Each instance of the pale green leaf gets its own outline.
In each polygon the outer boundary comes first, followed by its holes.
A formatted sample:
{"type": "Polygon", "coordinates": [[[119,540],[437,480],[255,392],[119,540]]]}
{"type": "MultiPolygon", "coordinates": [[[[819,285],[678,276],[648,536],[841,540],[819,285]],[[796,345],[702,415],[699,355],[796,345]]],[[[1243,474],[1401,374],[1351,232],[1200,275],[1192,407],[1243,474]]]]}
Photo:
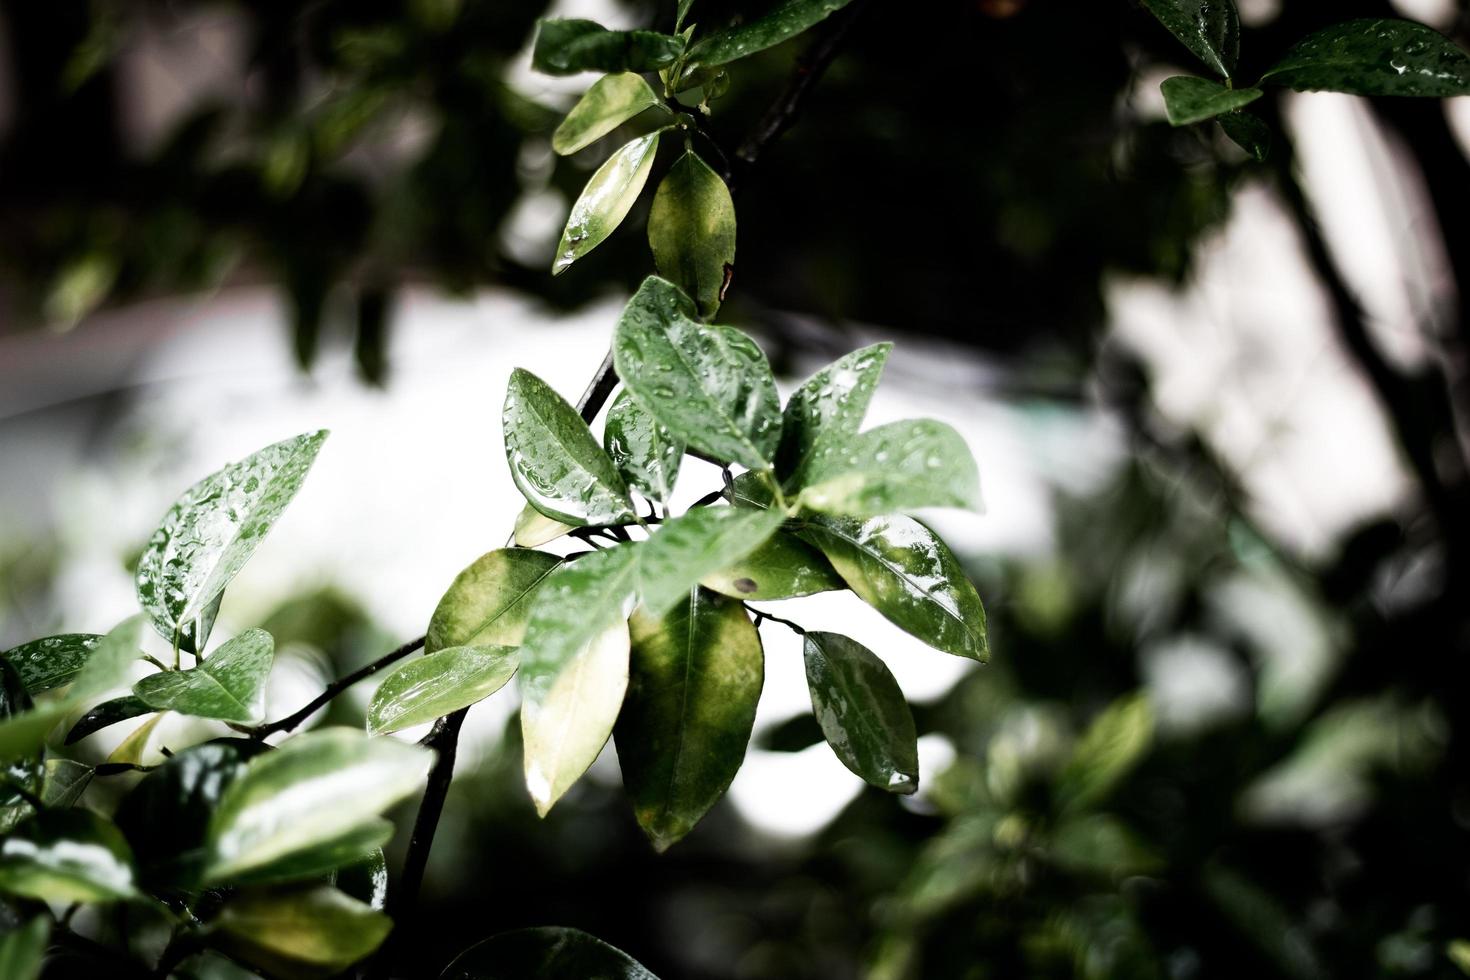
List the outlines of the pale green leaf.
{"type": "Polygon", "coordinates": [[[719,309],[735,261],[736,239],[736,219],[733,201],[724,180],[694,152],[688,149],[672,166],[657,189],[647,223],[648,238],[658,272],[693,298],[703,319],[713,317],[719,309]]]}
{"type": "Polygon", "coordinates": [[[449,647],[482,646],[517,646],[521,643],[536,595],[545,580],[563,561],[556,556],[523,548],[494,550],[480,557],[457,576],[436,607],[426,633],[425,649],[429,654],[449,647]]]}
{"type": "Polygon", "coordinates": [[[640,75],[629,72],[606,75],[592,85],[568,114],[552,135],[552,147],[556,153],[564,155],[574,153],[601,138],[659,101],[655,92],[640,75]]]}
{"type": "Polygon", "coordinates": [[[263,629],[251,629],[226,642],[204,661],[191,669],[156,673],[143,678],[134,685],[134,695],[155,710],[172,710],[188,715],[244,724],[258,724],[264,717],[266,682],[273,662],[274,642],[270,634],[263,629]]]}
{"type": "Polygon", "coordinates": [[[529,504],[526,504],[518,515],[514,527],[514,542],[518,547],[530,549],[535,548],[561,537],[573,530],[575,526],[546,517],[529,504]]]}
{"type": "Polygon", "coordinates": [[[431,721],[477,703],[493,694],[508,682],[518,666],[518,656],[514,648],[503,646],[459,646],[446,648],[411,661],[390,675],[375,691],[367,709],[367,728],[371,734],[383,734],[431,721]]]}
{"type": "Polygon", "coordinates": [[[14,929],[0,937],[0,976],[12,980],[39,980],[50,931],[50,918],[43,914],[35,917],[24,925],[14,929]]]}
{"type": "Polygon", "coordinates": [[[656,131],[629,141],[613,153],[593,175],[572,207],[552,267],[553,275],[561,273],[607,238],[625,218],[646,182],[656,154],[660,132],[656,131]]]}
{"type": "Polygon", "coordinates": [[[379,947],[391,930],[394,923],[384,914],[330,886],[321,886],[289,891],[264,891],[239,895],[225,904],[213,926],[226,937],[244,944],[248,950],[260,950],[277,957],[337,971],[363,959],[379,947]]]}
{"type": "Polygon", "coordinates": [[[806,508],[833,514],[859,516],[889,513],[923,507],[942,506],[979,509],[980,503],[978,472],[965,440],[949,425],[931,420],[893,422],[850,438],[845,444],[823,446],[804,468],[799,503],[806,508]]]}

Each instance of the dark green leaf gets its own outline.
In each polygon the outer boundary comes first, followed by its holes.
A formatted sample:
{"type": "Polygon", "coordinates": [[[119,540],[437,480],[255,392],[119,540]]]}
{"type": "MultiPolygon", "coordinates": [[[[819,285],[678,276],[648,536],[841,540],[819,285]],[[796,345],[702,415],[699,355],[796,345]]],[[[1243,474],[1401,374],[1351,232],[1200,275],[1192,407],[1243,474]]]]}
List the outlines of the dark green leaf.
{"type": "Polygon", "coordinates": [[[1058,797],[1062,808],[1074,810],[1086,808],[1102,800],[1135,765],[1149,746],[1153,732],[1153,711],[1145,695],[1133,695],[1113,703],[1095,719],[1079,741],[1071,757],[1058,777],[1058,797]]]}
{"type": "Polygon", "coordinates": [[[459,574],[441,599],[432,616],[426,634],[425,650],[430,653],[450,647],[479,646],[517,646],[521,643],[535,598],[544,581],[563,561],[556,556],[521,548],[495,550],[483,555],[459,574]]]}
{"type": "Polygon", "coordinates": [[[273,662],[274,642],[270,634],[261,629],[251,629],[226,642],[198,666],[187,670],[159,672],[141,679],[134,687],[135,695],[156,710],[173,710],[188,715],[244,724],[259,723],[264,717],[265,684],[273,662]]]}
{"type": "Polygon", "coordinates": [[[1258,88],[1231,89],[1211,80],[1188,76],[1176,76],[1164,80],[1161,85],[1169,122],[1176,127],[1200,122],[1238,109],[1260,98],[1264,93],[1258,88]]]}
{"type": "Polygon", "coordinates": [[[645,72],[657,70],[670,64],[685,50],[684,38],[647,31],[611,31],[593,21],[582,19],[547,19],[540,21],[532,58],[533,69],[547,74],[563,75],[592,70],[607,72],[645,72]]]}
{"type": "Polygon", "coordinates": [[[683,29],[684,22],[693,4],[694,0],[678,0],[676,15],[675,30],[679,31],[683,29]]]}
{"type": "Polygon", "coordinates": [[[577,411],[536,376],[518,368],[512,373],[503,409],[503,424],[506,455],[514,482],[530,504],[546,516],[566,523],[599,525],[632,523],[635,519],[632,502],[615,465],[599,445],[577,411]]]}
{"type": "Polygon", "coordinates": [[[47,915],[38,915],[26,924],[0,936],[0,976],[10,980],[39,980],[50,931],[50,921],[47,915]]]}
{"type": "Polygon", "coordinates": [[[740,603],[697,588],[660,619],[636,611],[631,621],[632,654],[627,696],[614,731],[618,758],[638,822],[659,852],[685,836],[726,791],[743,761],[763,683],[764,669],[760,639],[740,603]]]}
{"type": "Polygon", "coordinates": [[[1362,95],[1445,97],[1470,94],[1470,57],[1452,41],[1428,27],[1409,21],[1389,19],[1359,19],[1337,24],[1312,35],[1295,45],[1262,78],[1262,83],[1269,82],[1301,91],[1327,90],[1362,95]]]}
{"type": "Polygon", "coordinates": [[[389,676],[374,693],[367,710],[367,727],[371,734],[383,734],[431,721],[485,699],[503,687],[515,672],[519,662],[516,649],[505,646],[459,646],[446,648],[409,662],[389,676]]]}
{"type": "Polygon", "coordinates": [[[257,949],[271,956],[335,971],[342,969],[374,952],[387,936],[394,924],[386,915],[330,886],[320,886],[300,890],[255,892],[239,895],[225,905],[214,924],[225,939],[244,943],[246,959],[257,949]]]}
{"type": "Polygon", "coordinates": [[[780,437],[779,398],[767,360],[750,338],[728,327],[708,326],[695,321],[688,299],[673,283],[649,276],[625,308],[616,327],[613,357],[620,377],[642,406],[685,444],[724,462],[735,462],[755,470],[767,469],[780,437]]]}
{"type": "Polygon", "coordinates": [[[1271,131],[1265,122],[1253,114],[1241,111],[1237,111],[1218,116],[1218,121],[1227,136],[1257,161],[1264,161],[1268,155],[1271,143],[1271,131]]]}
{"type": "Polygon", "coordinates": [[[540,927],[503,933],[474,945],[459,955],[441,974],[441,980],[658,980],[655,976],[623,952],[583,932],[563,927],[540,927]]]}
{"type": "Polygon", "coordinates": [[[843,445],[858,433],[892,347],[892,343],[879,343],[852,352],[820,370],[793,393],[784,410],[782,432],[777,458],[778,474],[800,483],[802,466],[832,447],[843,445]]]}
{"type": "Polygon", "coordinates": [[[557,276],[607,238],[625,218],[646,182],[656,154],[660,133],[656,131],[631,140],[615,151],[591,177],[571,209],[552,267],[553,274],[557,276]]]}
{"type": "MultiPolygon", "coordinates": [[[[231,579],[238,573],[299,489],[327,434],[320,430],[274,444],[203,479],[184,493],[172,506],[143,552],[136,574],[138,599],[160,633],[173,641],[187,625],[204,617],[231,579]]],[[[203,634],[201,626],[193,626],[194,633],[203,634]]]]}
{"type": "Polygon", "coordinates": [[[804,638],[804,658],[813,711],[825,738],[843,764],[872,785],[893,793],[908,794],[916,792],[919,779],[916,730],[911,712],[899,686],[882,660],[852,639],[835,633],[807,632],[804,638]]]}
{"type": "Polygon", "coordinates": [[[792,717],[763,732],[756,740],[757,746],[765,751],[778,752],[800,752],[824,740],[824,735],[820,725],[812,714],[804,713],[792,717]]]}
{"type": "Polygon", "coordinates": [[[703,318],[708,319],[717,313],[736,257],[736,215],[731,195],[723,179],[690,149],[673,165],[657,189],[647,223],[649,242],[658,272],[694,299],[703,318]]]}
{"type": "Polygon", "coordinates": [[[382,911],[386,905],[388,886],[388,873],[386,859],[382,849],[378,848],[368,853],[366,857],[340,868],[332,874],[331,883],[350,896],[364,902],[375,910],[382,911]]]}
{"type": "Polygon", "coordinates": [[[28,693],[35,695],[62,686],[69,682],[90,656],[102,636],[94,634],[63,634],[30,641],[5,652],[3,656],[18,672],[28,693]]]}
{"type": "Polygon", "coordinates": [[[131,851],[121,832],[109,822],[87,810],[73,808],[41,811],[0,841],[0,891],[50,902],[101,902],[132,898],[136,893],[131,851]]]}
{"type": "Polygon", "coordinates": [[[763,15],[747,23],[737,25],[711,34],[690,50],[690,63],[710,65],[724,64],[776,45],[805,31],[847,4],[851,0],[779,0],[776,4],[763,15]]]}
{"type": "Polygon", "coordinates": [[[989,659],[985,613],[979,598],[953,554],[933,532],[918,522],[904,516],[892,515],[861,520],[816,518],[806,524],[800,535],[822,550],[851,589],[891,621],[924,642],[940,650],[982,661],[989,659]]]}
{"type": "Polygon", "coordinates": [[[1209,67],[1224,77],[1230,77],[1235,69],[1239,47],[1239,19],[1233,0],[1143,0],[1144,4],[1166,28],[1209,67]]]}
{"type": "Polygon", "coordinates": [[[564,155],[574,153],[601,138],[646,109],[658,104],[658,96],[639,74],[626,72],[604,76],[592,85],[568,114],[552,135],[552,147],[556,153],[564,155]]]}
{"type": "Polygon", "coordinates": [[[809,509],[840,515],[864,516],[932,506],[977,508],[981,505],[977,467],[963,438],[951,426],[933,420],[919,420],[890,423],[850,438],[846,443],[824,446],[803,468],[800,503],[809,509]]]}
{"type": "Polygon", "coordinates": [[[765,543],[745,557],[702,579],[700,584],[726,596],[749,600],[771,600],[804,596],[847,587],[844,582],[821,553],[792,534],[778,530],[765,543]]]}
{"type": "Polygon", "coordinates": [[[44,806],[54,808],[64,808],[72,806],[78,801],[92,779],[95,770],[90,766],[69,759],[50,759],[45,762],[41,799],[44,806]]]}
{"type": "Polygon", "coordinates": [[[199,654],[204,650],[218,615],[223,599],[223,591],[197,617],[182,624],[179,633],[179,647],[181,651],[193,654],[199,654]]]}
{"type": "Polygon", "coordinates": [[[604,445],[607,453],[627,481],[649,499],[661,503],[667,502],[673,491],[684,450],[683,444],[641,407],[627,390],[621,392],[609,410],[604,431],[604,445]]]}
{"type": "Polygon", "coordinates": [[[74,724],[65,737],[64,744],[70,745],[98,731],[120,722],[153,712],[155,709],[136,696],[128,695],[102,702],[91,709],[74,724]]]}

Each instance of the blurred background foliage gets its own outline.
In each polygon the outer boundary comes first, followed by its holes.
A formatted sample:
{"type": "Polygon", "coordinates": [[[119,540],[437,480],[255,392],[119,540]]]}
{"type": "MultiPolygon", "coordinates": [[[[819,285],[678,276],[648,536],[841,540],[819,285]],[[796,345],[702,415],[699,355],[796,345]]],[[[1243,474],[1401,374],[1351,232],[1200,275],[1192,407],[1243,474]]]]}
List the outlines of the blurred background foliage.
{"type": "MultiPolygon", "coordinates": [[[[1284,130],[1270,159],[1255,165],[1204,127],[1177,130],[1132,108],[1141,75],[1187,58],[1148,14],[1125,0],[869,2],[801,119],[739,187],[740,252],[726,320],[758,329],[776,358],[829,342],[802,317],[938,336],[997,358],[1015,391],[1101,400],[1125,420],[1132,459],[1106,487],[1060,501],[1056,551],[1042,559],[977,559],[970,567],[991,612],[996,662],[915,711],[921,732],[945,735],[956,756],[917,803],[866,790],[813,840],[761,839],[724,804],[683,845],[655,858],[614,786],[594,782],[542,823],[520,785],[517,732],[452,790],[420,915],[395,936],[438,964],[487,930],[553,922],[582,927],[632,952],[663,978],[1329,977],[1455,977],[1470,971],[1470,705],[1466,705],[1470,494],[1458,421],[1470,316],[1457,304],[1423,326],[1436,357],[1411,371],[1392,366],[1365,341],[1362,314],[1313,227],[1284,130]],[[1343,343],[1370,384],[1417,485],[1401,510],[1353,530],[1326,559],[1305,561],[1251,520],[1235,474],[1197,433],[1163,423],[1151,408],[1146,370],[1102,336],[1105,276],[1122,271],[1182,282],[1201,238],[1228,218],[1234,188],[1252,179],[1272,187],[1301,233],[1343,343]],[[1186,686],[1167,712],[1139,692],[1176,680],[1186,686]]],[[[515,74],[543,5],[529,0],[260,0],[244,3],[6,0],[0,6],[10,82],[0,121],[0,332],[73,326],[101,308],[243,281],[277,285],[303,365],[327,344],[352,346],[365,379],[385,383],[396,294],[409,285],[512,288],[564,309],[631,288],[650,268],[637,214],[591,258],[553,280],[547,234],[597,162],[596,150],[559,160],[546,142],[568,100],[526,95],[515,74]],[[137,50],[166,62],[182,49],[169,112],[139,106],[137,50]]],[[[1423,175],[1456,283],[1470,285],[1470,172],[1438,103],[1382,100],[1371,109],[1423,175]]],[[[382,647],[370,614],[329,591],[295,600],[262,625],[340,674],[382,647]]],[[[1311,30],[1349,17],[1403,15],[1385,0],[1285,1],[1248,20],[1242,44],[1248,76],[1311,30]]],[[[709,125],[728,154],[786,81],[796,50],[787,45],[743,62],[709,125]]],[[[11,608],[29,606],[55,572],[55,556],[8,533],[0,544],[11,608]]],[[[799,751],[820,735],[799,717],[764,736],[766,748],[799,751]]],[[[672,3],[628,3],[627,23],[668,25],[672,3]]],[[[696,19],[718,20],[763,4],[696,0],[696,19]]],[[[1464,3],[1446,29],[1466,43],[1464,3]]]]}

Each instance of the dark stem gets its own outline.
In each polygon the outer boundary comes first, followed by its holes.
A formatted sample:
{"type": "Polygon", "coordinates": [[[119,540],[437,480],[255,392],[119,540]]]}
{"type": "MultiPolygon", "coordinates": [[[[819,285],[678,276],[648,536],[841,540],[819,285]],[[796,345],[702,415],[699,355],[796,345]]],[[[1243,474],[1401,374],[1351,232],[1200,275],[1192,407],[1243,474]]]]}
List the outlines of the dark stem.
{"type": "Polygon", "coordinates": [[[242,730],[255,739],[263,739],[274,733],[294,729],[322,707],[355,684],[423,647],[427,637],[422,636],[406,643],[380,658],[333,682],[318,696],[298,711],[277,721],[242,730]]]}
{"type": "Polygon", "coordinates": [[[786,627],[799,635],[805,636],[807,631],[798,624],[786,619],[768,613],[745,604],[746,610],[755,617],[754,625],[758,628],[766,621],[774,622],[786,627]]]}

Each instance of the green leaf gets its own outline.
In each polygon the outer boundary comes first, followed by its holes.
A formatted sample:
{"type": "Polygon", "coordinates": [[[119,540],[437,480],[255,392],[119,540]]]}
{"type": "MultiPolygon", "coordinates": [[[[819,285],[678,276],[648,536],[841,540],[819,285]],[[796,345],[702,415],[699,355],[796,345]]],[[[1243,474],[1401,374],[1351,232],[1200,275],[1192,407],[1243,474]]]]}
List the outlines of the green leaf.
{"type": "Polygon", "coordinates": [[[581,931],[562,927],[539,927],[502,933],[472,946],[456,957],[441,975],[441,980],[601,980],[659,980],[655,976],[623,952],[581,931]]]}
{"type": "Polygon", "coordinates": [[[1189,76],[1173,76],[1160,83],[1170,124],[1177,127],[1200,122],[1236,110],[1257,100],[1264,94],[1259,88],[1230,89],[1212,80],[1189,76]]]}
{"type": "Polygon", "coordinates": [[[270,634],[261,629],[251,629],[223,644],[210,657],[192,669],[156,673],[143,678],[134,687],[134,695],[156,710],[173,710],[188,715],[244,724],[254,724],[264,720],[265,686],[273,661],[274,641],[270,634]]]}
{"type": "Polygon", "coordinates": [[[896,514],[863,520],[816,518],[806,523],[800,535],[823,552],[850,588],[894,624],[936,649],[984,662],[989,656],[984,608],[954,555],[932,531],[913,519],[896,514]]]}
{"type": "Polygon", "coordinates": [[[166,712],[153,715],[132,730],[126,737],[106,758],[106,763],[139,766],[143,764],[153,733],[166,716],[166,712]]]}
{"type": "Polygon", "coordinates": [[[625,479],[651,501],[666,503],[672,494],[684,451],[684,445],[642,408],[627,390],[621,392],[609,410],[604,430],[604,444],[607,454],[614,462],[625,479]]]}
{"type": "Polygon", "coordinates": [[[576,526],[553,520],[541,514],[527,503],[518,515],[514,526],[514,543],[521,548],[536,548],[560,537],[572,530],[576,526]]]}
{"type": "Polygon", "coordinates": [[[627,696],[614,732],[622,775],[640,825],[660,853],[690,832],[728,788],[743,761],[763,683],[764,667],[760,638],[740,603],[696,587],[661,619],[636,611],[631,621],[632,654],[627,696]]]}
{"type": "Polygon", "coordinates": [[[1213,70],[1224,77],[1230,77],[1235,69],[1239,50],[1239,25],[1238,14],[1233,0],[1142,0],[1144,4],[1162,24],[1194,54],[1213,70]]]}
{"type": "Polygon", "coordinates": [[[38,915],[23,926],[14,929],[0,937],[0,976],[12,980],[39,980],[50,931],[49,916],[38,915]]]}
{"type": "Polygon", "coordinates": [[[765,543],[745,557],[701,579],[701,585],[727,596],[749,600],[771,600],[797,597],[846,588],[844,582],[821,553],[791,533],[778,530],[765,543]]]}
{"type": "Polygon", "coordinates": [[[33,696],[64,685],[70,681],[90,656],[94,648],[101,639],[99,634],[60,634],[34,640],[6,651],[3,656],[18,672],[27,691],[33,696]]]}
{"type": "Polygon", "coordinates": [[[606,239],[625,218],[646,182],[656,154],[660,133],[656,131],[631,140],[613,153],[591,177],[571,210],[553,262],[552,273],[557,276],[606,239]]]}
{"type": "Polygon", "coordinates": [[[649,277],[623,310],[616,329],[613,348],[617,372],[639,403],[679,440],[722,462],[734,462],[755,470],[767,469],[780,437],[779,398],[767,359],[750,339],[733,328],[704,325],[693,319],[688,300],[676,286],[658,277],[649,277]]]}
{"type": "Polygon", "coordinates": [[[588,19],[543,19],[539,23],[532,59],[532,67],[539,72],[555,75],[565,75],[590,70],[609,72],[649,72],[668,66],[685,50],[684,38],[647,31],[611,31],[588,19]]]}
{"type": "Polygon", "coordinates": [[[803,465],[848,442],[859,431],[893,345],[889,343],[879,343],[852,352],[820,370],[793,393],[784,410],[781,439],[776,459],[778,473],[799,485],[803,465]]]}
{"type": "Polygon", "coordinates": [[[601,138],[659,101],[655,92],[639,74],[625,72],[605,76],[592,85],[568,114],[552,135],[552,150],[561,155],[572,154],[601,138]]]}
{"type": "Polygon", "coordinates": [[[111,823],[90,811],[75,808],[41,811],[0,841],[0,891],[50,902],[102,902],[133,898],[136,893],[131,852],[122,834],[111,823]]]}
{"type": "Polygon", "coordinates": [[[682,30],[686,18],[693,4],[694,0],[678,0],[676,15],[675,30],[678,31],[682,30]]]}
{"type": "Polygon", "coordinates": [[[1145,695],[1135,694],[1114,702],[1095,719],[1081,738],[1058,777],[1059,806],[1064,810],[1074,811],[1087,808],[1102,800],[1138,762],[1151,743],[1153,731],[1153,711],[1145,695]]]}
{"type": "Polygon", "coordinates": [[[963,438],[951,426],[931,420],[899,421],[854,436],[846,443],[823,448],[805,467],[799,502],[809,509],[835,514],[857,516],[882,514],[928,506],[946,506],[978,509],[981,503],[977,467],[963,438]]]}
{"type": "Polygon", "coordinates": [[[506,457],[516,486],[532,506],[547,516],[566,523],[599,525],[632,523],[636,518],[628,492],[614,464],[595,439],[578,412],[544,382],[525,370],[513,370],[502,412],[506,457]]]}
{"type": "Polygon", "coordinates": [[[1241,111],[1222,114],[1217,120],[1228,137],[1257,161],[1264,161],[1268,156],[1271,143],[1271,131],[1265,122],[1253,114],[1241,111]]]}
{"type": "Polygon", "coordinates": [[[386,906],[388,886],[388,873],[386,859],[382,849],[378,848],[368,853],[364,858],[338,869],[331,876],[331,883],[350,896],[365,902],[376,910],[382,911],[386,906]]]}
{"type": "Polygon", "coordinates": [[[196,617],[181,625],[179,633],[179,647],[181,651],[197,655],[203,652],[216,620],[223,600],[223,591],[196,617]]]}
{"type": "Polygon", "coordinates": [[[755,511],[731,507],[700,507],[665,522],[648,539],[637,546],[637,596],[644,609],[652,616],[661,616],[686,597],[687,591],[702,579],[741,561],[767,541],[781,525],[784,515],[774,510],[755,511]]]}
{"type": "Polygon", "coordinates": [[[505,646],[460,646],[446,648],[409,662],[386,679],[373,695],[367,710],[367,727],[370,734],[384,734],[430,721],[477,703],[493,694],[507,683],[518,667],[518,656],[514,648],[505,646]]]}
{"type": "Polygon", "coordinates": [[[1470,57],[1454,42],[1430,28],[1410,21],[1391,19],[1358,19],[1337,24],[1311,35],[1292,47],[1261,79],[1300,91],[1328,90],[1368,96],[1418,96],[1445,97],[1470,94],[1470,57]]]}
{"type": "Polygon", "coordinates": [[[829,745],[845,766],[870,784],[901,795],[916,792],[919,778],[916,731],[911,711],[896,680],[881,659],[856,641],[837,633],[809,632],[804,635],[804,659],[813,712],[829,745]]]}
{"type": "Polygon", "coordinates": [[[363,821],[331,840],[267,863],[231,878],[233,886],[288,883],[324,878],[337,870],[361,862],[379,849],[391,839],[395,828],[392,821],[378,816],[363,821]]]}
{"type": "Polygon", "coordinates": [[[152,713],[155,709],[138,697],[132,695],[128,695],[102,702],[92,708],[75,723],[64,738],[64,744],[70,745],[96,732],[129,719],[152,713]]]}
{"type": "Polygon", "coordinates": [[[237,896],[224,906],[213,926],[226,937],[245,944],[247,959],[255,949],[271,956],[337,971],[362,959],[378,948],[394,926],[390,918],[333,887],[320,886],[307,889],[248,893],[237,896]]]}
{"type": "Polygon", "coordinates": [[[319,430],[274,444],[199,481],[174,503],[146,547],[137,567],[136,580],[138,599],[160,633],[173,641],[187,625],[201,619],[253,553],[298,490],[328,433],[319,430]]]}
{"type": "Polygon", "coordinates": [[[709,65],[724,64],[776,45],[807,30],[847,4],[851,0],[779,0],[768,12],[755,20],[713,33],[689,50],[690,63],[709,65]]]}
{"type": "Polygon", "coordinates": [[[338,728],[312,732],[287,740],[280,748],[250,760],[244,773],[228,787],[210,823],[205,880],[223,882],[337,839],[361,826],[366,820],[421,788],[433,759],[433,752],[387,738],[372,738],[356,730],[338,728]]]}
{"type": "Polygon", "coordinates": [[[708,319],[718,312],[735,259],[736,239],[736,219],[733,201],[724,180],[694,152],[688,149],[670,169],[656,191],[646,227],[657,271],[694,299],[702,317],[708,319]]]}
{"type": "Polygon", "coordinates": [[[480,646],[517,646],[521,644],[536,596],[544,581],[563,562],[559,557],[522,548],[494,550],[480,557],[457,576],[436,607],[426,633],[425,650],[430,653],[451,647],[480,646]]]}
{"type": "Polygon", "coordinates": [[[91,781],[95,771],[92,767],[76,761],[67,759],[49,759],[45,762],[41,799],[44,806],[54,808],[72,807],[80,798],[91,781]]]}

